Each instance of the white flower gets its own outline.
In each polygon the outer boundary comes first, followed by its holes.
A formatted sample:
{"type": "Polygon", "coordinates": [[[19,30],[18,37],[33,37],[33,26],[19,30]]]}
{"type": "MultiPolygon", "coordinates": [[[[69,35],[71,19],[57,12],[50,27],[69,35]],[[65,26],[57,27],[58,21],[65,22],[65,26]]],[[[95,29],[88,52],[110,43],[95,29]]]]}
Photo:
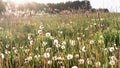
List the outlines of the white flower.
{"type": "Polygon", "coordinates": [[[78,66],[72,66],[72,68],[78,68],[78,66]]]}
{"type": "Polygon", "coordinates": [[[46,52],[50,52],[51,48],[46,48],[46,52]]]}
{"type": "Polygon", "coordinates": [[[51,33],[47,32],[46,35],[46,37],[51,37],[51,33]]]}
{"type": "Polygon", "coordinates": [[[40,58],[40,57],[39,53],[38,55],[35,55],[34,58],[40,58]]]}
{"type": "Polygon", "coordinates": [[[43,41],[42,45],[43,47],[47,45],[47,42],[43,41]]]}
{"type": "Polygon", "coordinates": [[[38,30],[38,34],[42,34],[42,30],[38,30]]]}
{"type": "Polygon", "coordinates": [[[10,45],[8,44],[7,43],[6,48],[9,48],[10,45]]]}
{"type": "Polygon", "coordinates": [[[52,61],[50,60],[47,62],[50,66],[52,63],[52,61]]]}
{"type": "Polygon", "coordinates": [[[62,45],[66,45],[66,41],[62,41],[62,45]]]}
{"type": "Polygon", "coordinates": [[[58,56],[60,57],[55,58],[58,60],[64,60],[64,57],[58,56]]]}
{"type": "Polygon", "coordinates": [[[70,60],[74,57],[73,56],[72,54],[68,54],[67,57],[68,60],[70,60]]]}
{"type": "Polygon", "coordinates": [[[17,55],[18,52],[17,48],[16,50],[15,48],[14,53],[16,53],[17,55]]]}
{"type": "Polygon", "coordinates": [[[70,44],[73,46],[75,46],[76,45],[75,40],[70,40],[70,44]]]}
{"type": "Polygon", "coordinates": [[[86,52],[87,51],[85,46],[82,47],[82,52],[86,52]]]}
{"type": "Polygon", "coordinates": [[[58,45],[58,43],[59,43],[57,39],[55,39],[53,43],[54,45],[58,45]]]}
{"type": "Polygon", "coordinates": [[[78,42],[80,39],[81,41],[81,37],[77,37],[78,42]]]}
{"type": "Polygon", "coordinates": [[[79,54],[75,54],[75,58],[79,58],[79,54]]]}
{"type": "Polygon", "coordinates": [[[6,50],[5,49],[5,54],[10,54],[10,51],[6,50]]]}
{"type": "Polygon", "coordinates": [[[30,45],[33,45],[34,41],[32,40],[30,40],[30,45]]]}
{"type": "Polygon", "coordinates": [[[42,29],[45,27],[42,25],[40,25],[39,28],[42,29]]]}
{"type": "Polygon", "coordinates": [[[1,53],[0,56],[3,60],[5,57],[3,53],[1,53]]]}
{"type": "Polygon", "coordinates": [[[92,65],[92,63],[91,59],[88,58],[87,60],[87,64],[92,65]]]}
{"type": "Polygon", "coordinates": [[[31,34],[28,34],[28,40],[32,40],[31,34]]]}
{"type": "Polygon", "coordinates": [[[97,67],[100,67],[101,65],[101,63],[99,61],[95,63],[96,68],[97,67]]]}
{"type": "Polygon", "coordinates": [[[117,61],[117,58],[115,56],[111,56],[110,59],[110,60],[117,61]]]}
{"type": "Polygon", "coordinates": [[[112,52],[116,49],[113,47],[109,47],[109,51],[112,52]]]}
{"type": "Polygon", "coordinates": [[[65,46],[63,45],[62,44],[61,49],[65,49],[65,46]]]}
{"type": "Polygon", "coordinates": [[[104,42],[103,40],[98,40],[98,44],[99,42],[100,44],[104,42]]]}
{"type": "Polygon", "coordinates": [[[90,40],[89,44],[90,42],[90,44],[94,44],[94,40],[90,40]]]}
{"type": "Polygon", "coordinates": [[[117,63],[113,60],[110,60],[109,64],[111,65],[115,65],[117,63]]]}
{"type": "Polygon", "coordinates": [[[84,59],[79,59],[78,62],[80,64],[84,64],[84,59]]]}
{"type": "Polygon", "coordinates": [[[50,53],[44,53],[44,58],[50,58],[50,53]]]}
{"type": "Polygon", "coordinates": [[[32,56],[30,56],[26,58],[25,61],[31,61],[32,60],[32,56]]]}

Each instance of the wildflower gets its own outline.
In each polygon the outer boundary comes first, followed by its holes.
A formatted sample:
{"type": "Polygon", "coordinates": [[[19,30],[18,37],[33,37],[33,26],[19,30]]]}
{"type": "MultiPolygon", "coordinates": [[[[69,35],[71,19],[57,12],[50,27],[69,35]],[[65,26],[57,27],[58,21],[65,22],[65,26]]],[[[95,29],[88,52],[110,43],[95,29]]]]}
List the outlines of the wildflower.
{"type": "Polygon", "coordinates": [[[34,58],[40,58],[40,57],[39,53],[38,55],[35,55],[34,58]]]}
{"type": "Polygon", "coordinates": [[[95,22],[93,25],[97,25],[95,22]]]}
{"type": "Polygon", "coordinates": [[[32,38],[31,34],[28,34],[28,40],[32,40],[32,38]]]}
{"type": "Polygon", "coordinates": [[[58,45],[58,40],[56,38],[53,43],[54,45],[58,45]]]}
{"type": "Polygon", "coordinates": [[[65,68],[65,66],[60,66],[60,68],[65,68]]]}
{"type": "Polygon", "coordinates": [[[104,42],[103,40],[98,40],[98,44],[99,42],[100,44],[104,42]]]}
{"type": "Polygon", "coordinates": [[[0,56],[3,60],[5,57],[3,53],[1,53],[0,56]]]}
{"type": "Polygon", "coordinates": [[[47,42],[43,41],[42,45],[43,47],[47,45],[47,42]]]}
{"type": "Polygon", "coordinates": [[[65,46],[63,45],[62,44],[61,49],[65,49],[65,46]]]}
{"type": "Polygon", "coordinates": [[[87,64],[92,65],[92,60],[88,58],[87,60],[87,64]]]}
{"type": "Polygon", "coordinates": [[[38,34],[42,34],[42,30],[38,30],[38,34]]]}
{"type": "Polygon", "coordinates": [[[57,60],[57,56],[53,56],[55,57],[52,57],[52,60],[57,60]]]}
{"type": "Polygon", "coordinates": [[[95,63],[96,68],[97,67],[100,67],[101,65],[101,63],[99,61],[95,63]]]}
{"type": "Polygon", "coordinates": [[[78,42],[80,39],[81,41],[81,37],[77,37],[78,42]]]}
{"type": "Polygon", "coordinates": [[[50,53],[44,53],[44,58],[50,58],[50,53]]]}
{"type": "Polygon", "coordinates": [[[18,52],[17,48],[16,50],[15,48],[14,53],[17,54],[18,52]]]}
{"type": "Polygon", "coordinates": [[[103,35],[100,35],[100,38],[103,39],[104,38],[103,35]]]}
{"type": "Polygon", "coordinates": [[[9,48],[10,45],[8,44],[7,43],[6,48],[9,48]]]}
{"type": "Polygon", "coordinates": [[[70,44],[73,46],[75,46],[76,45],[75,40],[70,40],[70,44]]]}
{"type": "Polygon", "coordinates": [[[5,49],[5,54],[10,54],[10,51],[6,50],[5,49]]]}
{"type": "Polygon", "coordinates": [[[64,60],[64,57],[58,56],[60,57],[55,58],[58,60],[64,60]]]}
{"type": "Polygon", "coordinates": [[[39,28],[42,29],[45,27],[42,25],[40,25],[39,28]]]}
{"type": "Polygon", "coordinates": [[[78,66],[72,66],[72,68],[78,68],[78,66]]]}
{"type": "Polygon", "coordinates": [[[110,59],[111,60],[113,60],[117,62],[117,58],[115,56],[111,56],[110,59]]]}
{"type": "Polygon", "coordinates": [[[62,45],[66,45],[66,41],[62,41],[62,45]]]}
{"type": "Polygon", "coordinates": [[[68,54],[67,57],[68,60],[70,60],[74,57],[73,56],[72,54],[68,54]]]}
{"type": "Polygon", "coordinates": [[[32,40],[29,41],[31,46],[32,44],[33,46],[34,41],[32,40]]]}
{"type": "Polygon", "coordinates": [[[46,52],[50,52],[51,48],[49,47],[50,48],[46,48],[46,52]]]}
{"type": "Polygon", "coordinates": [[[82,52],[86,52],[87,51],[85,46],[82,47],[82,52]]]}
{"type": "Polygon", "coordinates": [[[32,60],[32,56],[30,56],[25,59],[25,63],[31,61],[32,60]]]}
{"type": "Polygon", "coordinates": [[[94,44],[94,40],[90,40],[89,44],[90,42],[90,44],[94,44]]]}
{"type": "Polygon", "coordinates": [[[76,53],[75,58],[79,58],[79,54],[77,54],[76,53]]]}
{"type": "Polygon", "coordinates": [[[50,66],[52,63],[52,61],[50,60],[47,62],[50,66]]]}
{"type": "Polygon", "coordinates": [[[25,49],[25,53],[28,53],[30,50],[31,49],[25,49]]]}
{"type": "Polygon", "coordinates": [[[114,65],[117,63],[113,60],[110,60],[109,64],[113,66],[114,65]]]}
{"type": "Polygon", "coordinates": [[[51,33],[47,32],[46,35],[46,37],[50,37],[51,35],[51,33]]]}
{"type": "Polygon", "coordinates": [[[78,62],[80,64],[84,64],[84,59],[79,59],[78,62]]]}
{"type": "Polygon", "coordinates": [[[109,47],[109,51],[112,52],[116,49],[113,47],[109,47]]]}

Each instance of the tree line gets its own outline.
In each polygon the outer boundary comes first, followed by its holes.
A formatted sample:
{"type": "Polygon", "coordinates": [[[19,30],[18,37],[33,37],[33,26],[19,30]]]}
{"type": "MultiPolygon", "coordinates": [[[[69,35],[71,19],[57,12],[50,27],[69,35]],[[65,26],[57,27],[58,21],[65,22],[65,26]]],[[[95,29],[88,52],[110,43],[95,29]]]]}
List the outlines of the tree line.
{"type": "MultiPolygon", "coordinates": [[[[97,10],[95,8],[94,10],[91,6],[90,1],[82,1],[76,0],[78,1],[72,1],[74,2],[69,1],[64,3],[65,2],[57,3],[53,3],[43,4],[34,2],[30,3],[23,4],[18,6],[16,9],[21,10],[23,11],[27,9],[32,10],[34,10],[36,12],[43,11],[47,13],[58,13],[65,10],[73,11],[74,10],[80,10],[89,11],[90,10],[94,12],[97,10]]],[[[0,13],[5,10],[6,3],[3,3],[2,0],[0,0],[0,13]]],[[[13,3],[9,3],[11,4],[12,7],[13,5],[13,3]]],[[[108,9],[107,9],[104,11],[108,11],[108,9]]]]}

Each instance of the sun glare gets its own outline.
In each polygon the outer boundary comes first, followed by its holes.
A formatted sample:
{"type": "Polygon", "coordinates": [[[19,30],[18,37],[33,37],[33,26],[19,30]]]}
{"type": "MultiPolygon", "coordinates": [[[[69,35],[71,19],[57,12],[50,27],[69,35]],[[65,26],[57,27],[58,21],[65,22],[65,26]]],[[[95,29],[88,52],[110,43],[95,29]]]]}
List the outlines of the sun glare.
{"type": "Polygon", "coordinates": [[[28,2],[32,2],[29,0],[12,0],[10,1],[16,4],[23,4],[28,2]]]}

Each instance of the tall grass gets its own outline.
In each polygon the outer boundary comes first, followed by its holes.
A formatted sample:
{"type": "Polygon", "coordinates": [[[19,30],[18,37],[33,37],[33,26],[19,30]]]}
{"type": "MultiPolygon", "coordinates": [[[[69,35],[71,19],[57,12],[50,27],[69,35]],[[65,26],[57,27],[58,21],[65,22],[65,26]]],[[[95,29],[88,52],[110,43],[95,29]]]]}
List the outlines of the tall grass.
{"type": "Polygon", "coordinates": [[[104,13],[100,13],[102,14],[79,14],[61,15],[55,14],[57,15],[52,15],[36,17],[25,18],[13,19],[7,19],[0,21],[0,25],[1,29],[0,30],[0,68],[78,68],[119,68],[120,66],[120,51],[119,46],[120,48],[120,42],[119,38],[120,38],[119,24],[120,20],[119,21],[120,14],[104,13]]]}

